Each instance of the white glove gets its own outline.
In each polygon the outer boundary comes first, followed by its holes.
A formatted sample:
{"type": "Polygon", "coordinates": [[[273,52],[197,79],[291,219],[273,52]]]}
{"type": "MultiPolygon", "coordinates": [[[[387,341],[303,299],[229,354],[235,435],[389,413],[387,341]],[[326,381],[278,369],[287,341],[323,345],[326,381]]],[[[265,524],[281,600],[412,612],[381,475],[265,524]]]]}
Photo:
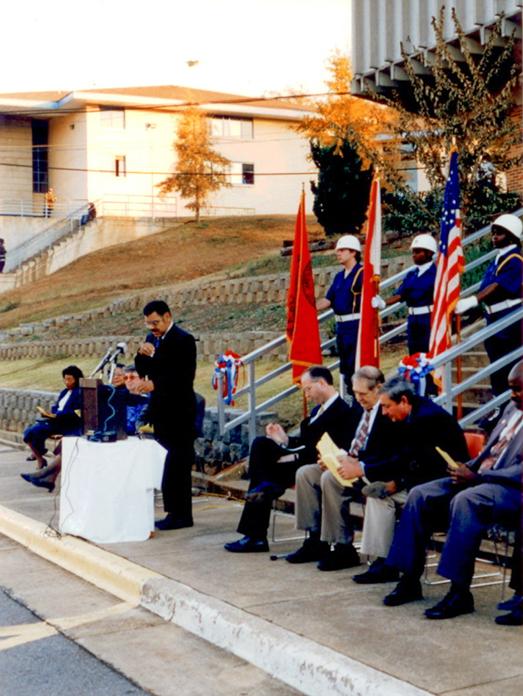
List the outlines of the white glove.
{"type": "Polygon", "coordinates": [[[381,296],[377,295],[371,299],[371,306],[375,309],[383,310],[386,306],[386,303],[381,296]]]}
{"type": "Polygon", "coordinates": [[[464,313],[473,308],[478,306],[478,301],[477,297],[473,295],[469,297],[458,300],[455,310],[456,314],[460,315],[464,313]]]}

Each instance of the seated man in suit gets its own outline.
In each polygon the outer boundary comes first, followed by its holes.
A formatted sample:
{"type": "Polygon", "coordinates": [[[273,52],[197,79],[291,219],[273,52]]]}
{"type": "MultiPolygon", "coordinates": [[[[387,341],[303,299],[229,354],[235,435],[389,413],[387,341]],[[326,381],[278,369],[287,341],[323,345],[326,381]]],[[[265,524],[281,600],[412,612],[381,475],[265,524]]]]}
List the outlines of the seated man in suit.
{"type": "Polygon", "coordinates": [[[474,603],[470,588],[477,553],[483,536],[490,526],[498,523],[515,527],[521,521],[521,486],[523,446],[523,360],[509,372],[509,385],[512,391],[511,401],[482,452],[474,459],[449,470],[450,476],[415,487],[408,496],[386,563],[404,573],[395,589],[383,599],[386,606],[397,606],[422,598],[420,579],[425,564],[425,546],[432,532],[448,524],[447,536],[438,567],[438,573],[451,580],[450,590],[439,603],[424,612],[428,619],[446,619],[474,611],[474,603]]]}
{"type": "MultiPolygon", "coordinates": [[[[339,472],[347,480],[364,477],[367,483],[382,482],[381,486],[389,496],[403,491],[421,480],[430,480],[445,470],[445,464],[433,448],[434,442],[460,456],[467,452],[463,433],[451,416],[427,399],[416,396],[410,383],[395,377],[384,384],[383,375],[377,368],[366,366],[356,372],[353,381],[353,391],[364,412],[348,455],[341,458],[339,472]],[[396,398],[401,406],[388,408],[384,404],[396,398]]],[[[319,467],[309,467],[297,471],[297,522],[299,528],[310,529],[313,538],[319,531],[319,521],[321,516],[321,531],[318,538],[325,543],[323,548],[316,546],[319,570],[336,570],[358,565],[359,560],[352,544],[353,531],[348,508],[348,504],[356,486],[344,488],[329,471],[322,473],[319,467]],[[334,543],[334,548],[327,550],[334,543]]],[[[395,521],[394,502],[391,515],[388,508],[383,519],[374,515],[368,525],[369,514],[366,508],[362,553],[376,555],[391,542],[395,521]]],[[[292,563],[316,560],[311,553],[312,543],[309,538],[302,548],[286,558],[292,563]]]]}
{"type": "MultiPolygon", "coordinates": [[[[296,473],[296,527],[308,531],[308,536],[301,547],[296,551],[286,556],[286,560],[293,564],[318,561],[318,569],[328,571],[351,567],[360,563],[359,557],[353,545],[353,528],[349,512],[350,501],[355,493],[354,488],[342,486],[330,472],[320,463],[302,465],[296,473]]],[[[364,453],[373,455],[380,451],[384,457],[385,450],[383,446],[391,443],[391,422],[380,413],[379,404],[379,390],[385,380],[383,374],[378,368],[367,366],[359,369],[352,375],[352,391],[363,411],[351,442],[346,449],[355,457],[364,453]]]]}
{"type": "Polygon", "coordinates": [[[416,395],[412,384],[399,377],[392,377],[380,388],[379,401],[383,416],[395,424],[395,435],[387,445],[385,456],[360,457],[357,461],[346,456],[341,463],[340,471],[345,478],[363,477],[372,484],[367,487],[369,494],[366,503],[361,552],[376,559],[366,572],[353,577],[354,581],[361,584],[398,580],[398,572],[384,564],[391,544],[396,523],[397,509],[405,503],[407,493],[414,485],[441,477],[446,471],[446,464],[434,447],[439,446],[457,460],[468,458],[468,451],[463,431],[450,414],[427,398],[416,395]],[[372,491],[373,487],[377,494],[373,498],[372,491]]]}
{"type": "Polygon", "coordinates": [[[266,436],[258,437],[252,443],[249,460],[250,486],[237,531],[244,535],[241,539],[225,544],[224,548],[231,552],[247,552],[268,551],[267,532],[272,504],[288,487],[294,484],[296,470],[303,464],[317,461],[316,444],[326,431],[339,447],[347,447],[351,440],[356,425],[353,411],[334,388],[332,374],[326,367],[314,366],[305,371],[301,377],[301,385],[306,398],[316,404],[310,415],[301,422],[299,437],[289,437],[280,424],[272,423],[266,426],[266,436]]]}

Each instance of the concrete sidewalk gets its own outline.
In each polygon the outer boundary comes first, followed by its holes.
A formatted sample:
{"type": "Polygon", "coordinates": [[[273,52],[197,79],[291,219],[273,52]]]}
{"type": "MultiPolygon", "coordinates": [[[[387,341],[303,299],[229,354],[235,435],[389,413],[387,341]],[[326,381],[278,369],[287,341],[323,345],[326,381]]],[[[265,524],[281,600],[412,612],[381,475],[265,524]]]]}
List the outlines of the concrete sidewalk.
{"type": "MultiPolygon", "coordinates": [[[[18,474],[31,468],[25,461],[26,452],[0,444],[0,531],[32,550],[121,597],[134,602],[264,669],[270,674],[307,695],[444,694],[455,696],[519,695],[523,689],[522,630],[496,626],[493,621],[500,596],[500,586],[475,589],[476,613],[444,622],[428,622],[422,613],[446,592],[446,585],[424,588],[425,600],[397,608],[386,608],[380,600],[392,585],[358,586],[350,580],[356,569],[327,573],[318,572],[313,563],[294,567],[283,560],[271,561],[268,554],[236,555],[223,551],[223,543],[236,537],[235,530],[242,503],[204,495],[194,499],[195,527],[161,534],[145,542],[99,546],[69,537],[58,538],[44,531],[57,525],[59,498],[25,483],[18,474]]],[[[272,544],[271,553],[286,553],[301,542],[272,544]]],[[[279,535],[292,535],[292,521],[278,518],[279,535]]]]}

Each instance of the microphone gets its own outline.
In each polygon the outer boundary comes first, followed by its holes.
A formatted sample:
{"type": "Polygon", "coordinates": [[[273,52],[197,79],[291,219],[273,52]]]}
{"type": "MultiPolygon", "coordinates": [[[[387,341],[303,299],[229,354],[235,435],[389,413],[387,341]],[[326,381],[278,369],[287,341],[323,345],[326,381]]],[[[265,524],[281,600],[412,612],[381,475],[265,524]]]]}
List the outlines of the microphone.
{"type": "Polygon", "coordinates": [[[114,350],[111,354],[108,361],[112,363],[116,361],[119,356],[125,354],[127,349],[127,344],[124,342],[118,342],[114,350]]]}
{"type": "Polygon", "coordinates": [[[111,355],[111,348],[109,348],[104,355],[94,370],[92,371],[90,376],[92,377],[95,375],[104,368],[106,364],[110,361],[111,355]]]}

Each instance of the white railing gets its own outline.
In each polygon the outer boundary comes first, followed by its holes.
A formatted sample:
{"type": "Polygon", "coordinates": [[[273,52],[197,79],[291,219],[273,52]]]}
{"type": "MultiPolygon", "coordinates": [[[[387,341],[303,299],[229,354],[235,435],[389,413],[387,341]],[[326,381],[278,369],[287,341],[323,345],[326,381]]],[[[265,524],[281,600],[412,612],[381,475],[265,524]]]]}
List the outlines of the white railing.
{"type": "Polygon", "coordinates": [[[87,203],[87,201],[75,199],[74,200],[56,201],[53,205],[51,210],[47,207],[43,198],[39,199],[27,198],[29,199],[0,199],[0,215],[5,216],[20,217],[43,218],[47,218],[51,221],[67,217],[72,214],[81,206],[87,203]]]}
{"type": "Polygon", "coordinates": [[[161,198],[157,195],[122,195],[112,194],[100,201],[99,216],[115,217],[148,218],[154,219],[159,218],[178,218],[178,202],[176,197],[167,196],[161,198]]]}
{"type": "MultiPolygon", "coordinates": [[[[258,388],[292,369],[292,364],[288,362],[260,377],[256,378],[256,362],[282,346],[287,338],[283,335],[244,356],[242,360],[247,369],[247,384],[236,392],[235,400],[247,394],[248,404],[246,410],[226,422],[225,404],[222,395],[222,384],[217,387],[217,405],[219,428],[222,435],[226,432],[244,423],[248,423],[250,442],[255,437],[257,420],[259,415],[276,404],[296,393],[300,388],[294,384],[260,403],[256,400],[258,388]]],[[[510,362],[511,356],[506,356],[495,364],[481,370],[466,381],[467,386],[459,385],[453,388],[451,366],[454,359],[505,326],[517,321],[523,310],[519,310],[504,319],[481,330],[437,358],[437,366],[444,366],[444,390],[439,399],[447,409],[451,410],[454,397],[500,367],[510,362]]],[[[409,267],[380,283],[380,292],[396,286],[408,272],[409,267]]],[[[463,241],[464,247],[476,242],[486,235],[490,233],[490,224],[465,237],[463,241]]],[[[380,344],[384,344],[405,331],[407,322],[403,322],[380,337],[380,344]]],[[[489,251],[466,265],[466,272],[474,269],[494,257],[497,251],[489,251]]],[[[383,319],[401,309],[405,304],[399,302],[384,309],[379,315],[383,319]]],[[[465,425],[484,415],[484,406],[477,409],[477,417],[470,413],[462,420],[465,425]]],[[[318,317],[320,325],[334,316],[333,310],[328,310],[318,317]]],[[[336,343],[334,337],[322,343],[322,350],[326,350],[336,343]]],[[[465,290],[464,295],[468,295],[478,290],[479,282],[465,290]]],[[[339,359],[328,365],[331,370],[339,369],[339,359]]],[[[523,215],[523,207],[513,213],[519,216],[523,215]]],[[[495,404],[504,402],[498,396],[495,404]]],[[[515,357],[523,356],[523,349],[515,357]]],[[[494,409],[494,400],[489,403],[494,409]]],[[[508,391],[504,397],[508,398],[508,391]]]]}
{"type": "Polygon", "coordinates": [[[78,230],[84,223],[85,218],[88,214],[89,207],[89,203],[85,203],[80,206],[75,208],[64,217],[58,220],[49,217],[50,225],[45,229],[21,244],[8,250],[6,260],[5,271],[8,272],[15,270],[23,263],[29,260],[53,245],[62,239],[78,230]]]}

